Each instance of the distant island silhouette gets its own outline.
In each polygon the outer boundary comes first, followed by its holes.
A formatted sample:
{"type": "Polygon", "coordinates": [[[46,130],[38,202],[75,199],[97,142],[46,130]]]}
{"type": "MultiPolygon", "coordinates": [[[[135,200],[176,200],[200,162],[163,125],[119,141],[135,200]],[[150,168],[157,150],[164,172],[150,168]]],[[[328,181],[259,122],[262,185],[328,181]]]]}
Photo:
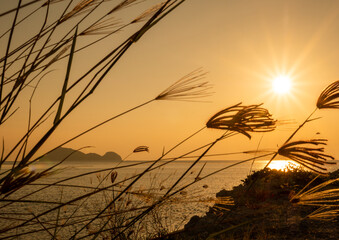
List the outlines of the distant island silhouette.
{"type": "Polygon", "coordinates": [[[114,152],[107,152],[102,156],[98,154],[94,153],[87,153],[87,154],[80,151],[69,148],[66,148],[60,147],[43,157],[42,160],[46,160],[54,162],[58,162],[61,161],[66,158],[65,163],[80,163],[84,162],[88,163],[89,162],[93,163],[97,162],[104,163],[121,162],[122,160],[121,156],[114,152]]]}

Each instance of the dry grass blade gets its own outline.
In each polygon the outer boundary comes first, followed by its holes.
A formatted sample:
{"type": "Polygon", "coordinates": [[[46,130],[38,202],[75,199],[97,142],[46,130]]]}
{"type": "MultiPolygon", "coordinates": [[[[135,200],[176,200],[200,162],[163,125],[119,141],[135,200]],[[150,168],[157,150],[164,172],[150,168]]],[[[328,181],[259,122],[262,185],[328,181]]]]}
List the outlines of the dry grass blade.
{"type": "Polygon", "coordinates": [[[337,187],[329,186],[332,184],[337,183],[339,182],[339,178],[335,178],[337,179],[331,179],[316,186],[304,192],[299,193],[292,198],[291,201],[293,203],[297,203],[303,205],[313,205],[318,206],[335,207],[335,206],[339,207],[339,188],[337,187]]]}
{"type": "Polygon", "coordinates": [[[133,5],[143,1],[144,0],[139,1],[141,0],[124,0],[120,3],[110,11],[107,15],[111,14],[116,11],[120,10],[124,8],[126,8],[133,5]]]}
{"type": "Polygon", "coordinates": [[[326,164],[337,164],[334,162],[329,162],[326,160],[334,160],[334,157],[326,154],[324,154],[324,147],[314,147],[309,145],[326,145],[326,139],[312,139],[310,140],[300,141],[296,141],[284,144],[278,151],[280,155],[288,158],[309,169],[321,174],[325,174],[327,172],[321,172],[328,170],[323,166],[326,164]]]}
{"type": "Polygon", "coordinates": [[[60,95],[60,100],[58,108],[55,119],[54,120],[54,124],[56,124],[60,121],[61,113],[64,101],[66,94],[67,87],[70,75],[73,58],[75,50],[76,40],[77,36],[78,28],[76,28],[72,44],[71,50],[67,67],[65,79],[63,85],[62,91],[60,95]]]}
{"type": "Polygon", "coordinates": [[[121,21],[116,19],[115,17],[110,17],[110,18],[100,21],[89,27],[83,31],[80,35],[94,35],[109,34],[116,29],[116,28],[121,26],[121,21]]]}
{"type": "MultiPolygon", "coordinates": [[[[5,81],[6,65],[7,61],[9,57],[10,49],[12,41],[12,39],[18,16],[21,4],[21,1],[18,1],[18,6],[17,6],[15,15],[10,32],[10,33],[7,44],[5,55],[3,59],[4,59],[1,77],[0,88],[0,104],[2,101],[3,97],[4,85],[5,81]]],[[[6,112],[5,110],[2,112],[2,116],[0,120],[0,125],[4,117],[4,113],[6,112]]],[[[2,111],[1,105],[0,108],[2,111]]],[[[0,61],[2,61],[1,59],[0,61]]],[[[5,107],[6,109],[6,106],[5,107]]]]}
{"type": "Polygon", "coordinates": [[[324,206],[319,208],[310,214],[305,217],[313,220],[326,221],[331,221],[335,219],[339,214],[339,209],[337,208],[334,209],[330,207],[328,207],[324,206]]]}
{"type": "Polygon", "coordinates": [[[15,191],[24,186],[28,185],[28,184],[33,182],[42,177],[52,174],[52,172],[47,173],[46,171],[42,172],[36,173],[29,168],[27,167],[16,170],[13,171],[2,180],[4,180],[1,186],[0,191],[1,194],[8,194],[15,191]]]}
{"type": "Polygon", "coordinates": [[[79,2],[71,11],[66,14],[59,20],[59,24],[66,21],[71,18],[78,15],[83,13],[88,10],[90,10],[89,8],[94,5],[97,4],[98,0],[83,0],[79,2]]]}
{"type": "Polygon", "coordinates": [[[147,19],[155,14],[158,10],[164,6],[165,2],[163,2],[161,3],[156,5],[148,9],[140,15],[134,19],[131,23],[136,23],[147,20],[147,19]]]}
{"type": "Polygon", "coordinates": [[[206,124],[208,128],[220,129],[239,132],[239,133],[243,134],[249,138],[252,138],[248,132],[266,132],[273,131],[276,126],[276,120],[272,119],[270,113],[264,108],[260,107],[261,104],[257,105],[241,106],[240,103],[222,110],[217,113],[210,118],[206,124]]]}
{"type": "Polygon", "coordinates": [[[328,108],[333,109],[338,109],[339,107],[339,79],[331,84],[326,88],[323,91],[319,97],[317,101],[317,107],[320,109],[328,108]]]}
{"type": "Polygon", "coordinates": [[[338,216],[339,212],[339,190],[338,186],[339,178],[335,179],[331,179],[316,186],[312,188],[307,191],[296,194],[291,200],[292,203],[296,203],[300,205],[319,206],[321,207],[319,208],[306,217],[317,220],[331,220],[338,216]],[[329,186],[333,184],[336,186],[329,186]]]}
{"type": "Polygon", "coordinates": [[[212,208],[213,210],[214,211],[219,213],[222,214],[225,212],[223,211],[227,211],[231,210],[227,207],[235,205],[233,200],[232,197],[226,196],[224,197],[216,197],[213,201],[214,204],[212,208]]]}
{"type": "Polygon", "coordinates": [[[63,0],[47,0],[41,7],[47,6],[49,4],[57,3],[58,2],[65,1],[63,0]]]}
{"type": "MultiPolygon", "coordinates": [[[[40,1],[42,0],[33,0],[33,1],[20,5],[20,9],[22,9],[35,3],[40,1]]],[[[5,12],[1,13],[0,12],[0,17],[4,16],[16,11],[17,9],[18,8],[15,8],[11,9],[5,12]]]]}
{"type": "Polygon", "coordinates": [[[139,146],[133,150],[133,153],[142,152],[144,151],[149,152],[149,147],[147,146],[139,146]]]}
{"type": "Polygon", "coordinates": [[[210,96],[212,93],[208,91],[212,86],[206,81],[200,81],[208,74],[200,69],[198,69],[183,77],[176,82],[158,95],[154,100],[168,100],[189,101],[198,98],[210,96]]]}
{"type": "Polygon", "coordinates": [[[46,65],[43,70],[47,69],[47,68],[60,59],[63,54],[71,47],[71,44],[67,45],[59,52],[59,53],[54,56],[52,60],[48,63],[46,65]]]}

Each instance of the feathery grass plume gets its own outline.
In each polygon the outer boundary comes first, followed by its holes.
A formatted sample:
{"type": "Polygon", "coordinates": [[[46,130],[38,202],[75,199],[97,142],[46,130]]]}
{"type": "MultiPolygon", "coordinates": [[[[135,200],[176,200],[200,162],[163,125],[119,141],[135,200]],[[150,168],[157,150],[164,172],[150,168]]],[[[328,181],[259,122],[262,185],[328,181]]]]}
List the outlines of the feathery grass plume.
{"type": "Polygon", "coordinates": [[[222,214],[225,212],[223,211],[227,211],[231,210],[227,207],[235,205],[234,204],[233,198],[229,196],[225,196],[223,197],[216,197],[213,201],[214,204],[212,208],[213,210],[214,211],[219,213],[222,214]]]}
{"type": "Polygon", "coordinates": [[[121,21],[117,19],[114,17],[110,17],[110,18],[103,20],[102,20],[87,28],[79,34],[82,35],[95,35],[110,34],[116,28],[120,26],[121,26],[121,21]]]}
{"type": "Polygon", "coordinates": [[[325,207],[339,207],[339,189],[338,187],[328,186],[330,185],[339,182],[339,178],[335,178],[337,179],[331,179],[320,184],[304,192],[301,192],[293,196],[290,201],[293,203],[296,203],[302,205],[318,206],[325,207]]]}
{"type": "Polygon", "coordinates": [[[133,153],[142,152],[144,151],[149,152],[149,147],[147,146],[139,146],[133,150],[133,153]]]}
{"type": "Polygon", "coordinates": [[[318,173],[322,174],[326,174],[326,172],[321,172],[328,170],[323,166],[326,164],[337,164],[334,162],[327,162],[327,160],[334,160],[334,157],[326,154],[324,154],[324,147],[313,147],[308,145],[326,145],[326,139],[312,139],[310,140],[296,141],[284,144],[283,146],[279,148],[278,153],[282,156],[286,157],[307,168],[318,173]]]}
{"type": "Polygon", "coordinates": [[[79,2],[71,11],[66,14],[59,20],[59,24],[66,21],[71,18],[78,15],[83,13],[88,10],[90,9],[87,9],[94,5],[98,3],[100,1],[98,0],[83,0],[79,2]]]}
{"type": "Polygon", "coordinates": [[[205,97],[209,96],[213,93],[207,91],[212,88],[208,81],[200,81],[206,76],[207,72],[201,71],[203,70],[199,68],[183,77],[159,94],[154,100],[169,100],[188,101],[192,101],[193,99],[205,97]]]}
{"type": "Polygon", "coordinates": [[[65,46],[58,54],[54,56],[52,60],[48,63],[46,65],[43,70],[47,69],[48,67],[60,59],[60,58],[72,45],[73,44],[69,44],[65,46]]]}
{"type": "Polygon", "coordinates": [[[116,171],[112,171],[111,174],[111,183],[114,183],[115,179],[116,180],[118,173],[116,171]]]}
{"type": "Polygon", "coordinates": [[[339,79],[331,84],[326,88],[323,91],[319,97],[317,101],[317,107],[320,109],[329,108],[334,109],[338,109],[339,107],[339,79]]]}
{"type": "Polygon", "coordinates": [[[42,177],[45,176],[52,174],[52,172],[47,172],[45,171],[37,173],[33,170],[32,171],[29,167],[25,167],[18,170],[16,170],[12,171],[4,180],[2,184],[0,189],[0,193],[5,194],[7,194],[15,191],[24,186],[28,185],[28,184],[33,182],[42,177]]]}
{"type": "Polygon", "coordinates": [[[145,11],[140,15],[134,19],[131,23],[136,23],[147,20],[149,17],[154,15],[154,13],[156,13],[160,8],[164,6],[165,2],[163,2],[161,3],[156,5],[150,8],[145,11]]]}
{"type": "Polygon", "coordinates": [[[266,132],[273,131],[276,126],[276,120],[272,119],[270,114],[267,109],[260,107],[263,104],[245,106],[241,106],[239,102],[238,104],[232,106],[222,110],[217,113],[210,118],[206,124],[207,128],[221,129],[226,130],[239,132],[239,133],[243,134],[249,138],[252,138],[248,132],[266,132]]]}
{"type": "Polygon", "coordinates": [[[331,179],[316,186],[304,192],[301,192],[293,196],[290,201],[300,205],[318,206],[321,207],[314,211],[310,214],[305,217],[317,220],[331,220],[339,215],[339,190],[338,186],[339,178],[335,179],[331,179]],[[335,184],[337,186],[329,186],[335,184]]]}
{"type": "Polygon", "coordinates": [[[339,214],[339,210],[338,208],[334,208],[325,206],[319,208],[310,214],[305,217],[313,220],[326,221],[331,221],[335,219],[339,214]]]}
{"type": "Polygon", "coordinates": [[[116,11],[120,10],[124,8],[126,8],[133,5],[137,4],[145,0],[124,0],[120,3],[110,11],[107,15],[111,14],[116,11]]]}

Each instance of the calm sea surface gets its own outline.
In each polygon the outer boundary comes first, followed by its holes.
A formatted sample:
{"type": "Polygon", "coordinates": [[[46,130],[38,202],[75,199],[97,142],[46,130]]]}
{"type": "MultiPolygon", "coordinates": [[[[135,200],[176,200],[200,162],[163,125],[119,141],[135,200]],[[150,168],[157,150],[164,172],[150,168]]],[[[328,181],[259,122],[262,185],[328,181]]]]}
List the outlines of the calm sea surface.
{"type": "MultiPolygon", "coordinates": [[[[45,239],[54,234],[53,227],[58,219],[58,224],[70,224],[70,227],[64,227],[56,234],[63,239],[67,239],[80,229],[83,222],[96,215],[133,180],[135,176],[142,172],[151,165],[151,162],[139,162],[127,161],[112,166],[93,164],[64,165],[54,174],[37,181],[35,185],[25,187],[11,195],[7,199],[16,199],[40,201],[42,203],[22,202],[1,202],[0,221],[0,226],[13,226],[35,217],[40,220],[34,220],[35,224],[30,224],[4,235],[10,236],[14,234],[19,234],[18,239],[45,239]],[[94,190],[107,187],[107,191],[102,191],[93,196],[84,198],[75,202],[68,202],[72,199],[83,196],[94,190]],[[59,211],[55,211],[38,217],[42,213],[56,206],[58,202],[69,203],[59,211]],[[114,186],[112,186],[111,171],[103,169],[118,167],[114,170],[117,175],[113,182],[114,186]],[[46,188],[25,198],[21,198],[41,188],[46,188]],[[45,187],[51,183],[57,183],[50,187],[45,187]],[[82,174],[86,174],[81,177],[71,178],[82,174]],[[75,225],[70,223],[74,221],[79,222],[75,225]],[[26,233],[30,231],[39,231],[35,233],[26,233]],[[66,220],[71,216],[71,220],[66,220]]],[[[203,216],[212,204],[216,193],[223,189],[229,190],[240,183],[252,171],[262,169],[268,161],[247,162],[230,167],[240,161],[203,161],[194,166],[183,178],[171,192],[178,191],[170,202],[166,202],[153,212],[148,220],[139,226],[139,231],[156,231],[152,225],[158,220],[161,225],[156,228],[164,227],[171,231],[182,228],[193,215],[203,216]],[[194,181],[197,177],[202,180],[194,181]],[[208,174],[212,175],[204,179],[208,174]]],[[[140,178],[129,190],[129,194],[124,194],[114,207],[117,211],[147,206],[160,199],[193,163],[184,160],[170,163],[163,162],[154,166],[155,168],[140,178]]],[[[282,169],[287,165],[287,161],[274,160],[270,168],[282,169]]],[[[97,222],[97,226],[93,224],[86,228],[79,236],[83,236],[97,229],[101,222],[97,222]]],[[[329,171],[338,170],[339,161],[336,165],[330,165],[329,171]]],[[[46,169],[47,165],[36,165],[36,170],[46,169]]],[[[112,221],[117,223],[119,219],[112,221]]],[[[131,216],[125,213],[126,217],[131,216]]]]}

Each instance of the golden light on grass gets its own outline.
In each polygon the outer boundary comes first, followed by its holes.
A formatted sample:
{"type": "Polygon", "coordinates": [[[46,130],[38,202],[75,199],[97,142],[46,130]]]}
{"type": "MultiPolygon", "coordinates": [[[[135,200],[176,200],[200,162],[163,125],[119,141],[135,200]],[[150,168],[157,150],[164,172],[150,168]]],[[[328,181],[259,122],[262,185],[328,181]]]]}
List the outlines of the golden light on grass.
{"type": "Polygon", "coordinates": [[[295,204],[313,206],[320,207],[305,217],[310,219],[319,220],[333,220],[338,216],[339,212],[338,206],[339,198],[339,190],[338,186],[339,178],[335,179],[331,179],[324,182],[306,191],[303,191],[307,186],[302,190],[298,193],[292,197],[290,201],[295,204]]]}
{"type": "Polygon", "coordinates": [[[285,94],[290,92],[292,83],[291,84],[291,79],[289,76],[285,75],[281,75],[279,76],[278,76],[273,80],[272,85],[273,91],[278,94],[285,94]]]}
{"type": "Polygon", "coordinates": [[[327,139],[310,139],[312,140],[296,141],[284,144],[283,146],[279,148],[278,153],[280,155],[286,157],[291,160],[307,168],[320,174],[325,174],[328,169],[324,165],[332,164],[336,164],[335,162],[331,162],[331,160],[334,160],[334,157],[330,155],[324,153],[324,147],[314,147],[317,146],[327,146],[327,139]]]}

